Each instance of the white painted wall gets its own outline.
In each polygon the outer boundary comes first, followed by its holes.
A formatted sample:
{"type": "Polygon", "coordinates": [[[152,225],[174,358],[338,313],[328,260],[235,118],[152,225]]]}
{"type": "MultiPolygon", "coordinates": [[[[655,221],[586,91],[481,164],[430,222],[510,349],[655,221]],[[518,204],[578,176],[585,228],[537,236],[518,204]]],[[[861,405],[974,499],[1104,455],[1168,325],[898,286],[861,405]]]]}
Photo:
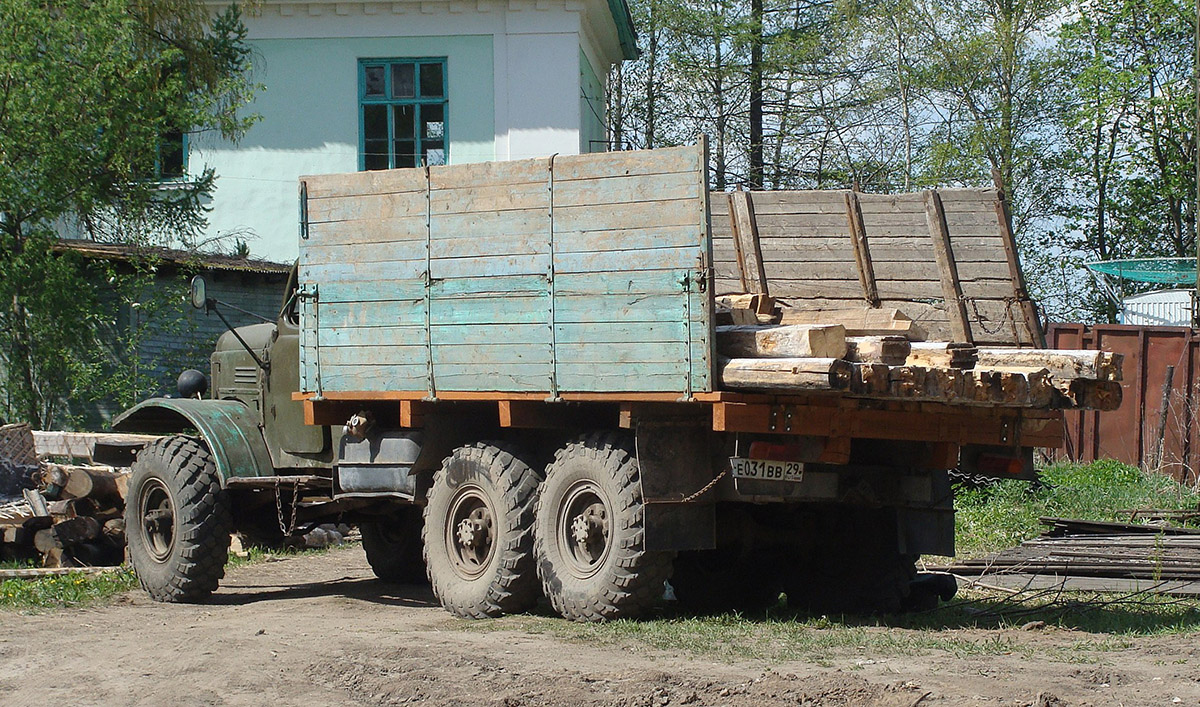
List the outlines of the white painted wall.
{"type": "Polygon", "coordinates": [[[189,172],[197,174],[210,166],[218,173],[207,237],[225,239],[224,251],[238,238],[247,241],[253,256],[284,263],[298,255],[298,179],[300,175],[358,170],[358,59],[363,58],[447,57],[451,164],[579,153],[581,140],[580,51],[585,51],[601,76],[620,55],[606,0],[476,0],[426,0],[418,2],[316,3],[263,0],[255,14],[244,17],[254,52],[255,81],[266,86],[250,109],[263,117],[236,146],[212,136],[195,136],[190,145],[189,172]]]}

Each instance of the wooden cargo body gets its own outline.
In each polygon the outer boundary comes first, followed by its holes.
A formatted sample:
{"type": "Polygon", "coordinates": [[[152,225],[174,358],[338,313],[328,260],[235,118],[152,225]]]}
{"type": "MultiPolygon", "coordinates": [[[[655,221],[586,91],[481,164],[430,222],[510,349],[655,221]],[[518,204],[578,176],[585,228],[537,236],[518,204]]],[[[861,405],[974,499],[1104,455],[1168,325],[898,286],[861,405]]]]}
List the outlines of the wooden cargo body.
{"type": "Polygon", "coordinates": [[[432,399],[463,392],[524,393],[555,400],[565,393],[655,393],[675,400],[713,390],[711,268],[705,147],[700,147],[309,177],[301,184],[301,390],[319,398],[406,394],[432,399]]]}

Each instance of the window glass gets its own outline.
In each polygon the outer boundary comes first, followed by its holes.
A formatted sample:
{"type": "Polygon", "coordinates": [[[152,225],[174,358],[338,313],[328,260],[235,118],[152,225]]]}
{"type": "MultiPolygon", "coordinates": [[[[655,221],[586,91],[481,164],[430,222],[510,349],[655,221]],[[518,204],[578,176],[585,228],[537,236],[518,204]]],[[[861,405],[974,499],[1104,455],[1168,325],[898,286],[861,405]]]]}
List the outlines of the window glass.
{"type": "Polygon", "coordinates": [[[445,59],[372,59],[363,61],[360,87],[361,135],[361,169],[372,170],[446,164],[448,160],[448,144],[445,59]]]}
{"type": "Polygon", "coordinates": [[[411,98],[415,96],[414,65],[410,63],[400,63],[392,65],[392,98],[411,98]]]}
{"type": "Polygon", "coordinates": [[[427,63],[420,66],[420,89],[422,97],[441,97],[443,93],[443,67],[441,63],[427,63]]]}
{"type": "Polygon", "coordinates": [[[368,66],[364,68],[365,74],[365,95],[369,97],[373,97],[377,96],[381,97],[385,95],[385,68],[382,66],[368,66]]]}

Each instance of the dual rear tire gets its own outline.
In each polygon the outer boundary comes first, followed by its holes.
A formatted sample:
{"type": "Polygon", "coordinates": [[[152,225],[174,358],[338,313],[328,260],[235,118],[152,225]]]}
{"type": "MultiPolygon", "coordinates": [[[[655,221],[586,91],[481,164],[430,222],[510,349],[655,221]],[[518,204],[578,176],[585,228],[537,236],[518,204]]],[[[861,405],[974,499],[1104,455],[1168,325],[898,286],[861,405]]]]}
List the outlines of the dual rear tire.
{"type": "Polygon", "coordinates": [[[621,436],[596,433],[571,442],[557,452],[543,482],[529,459],[502,443],[480,443],[455,450],[435,475],[425,512],[424,536],[425,562],[434,593],[447,610],[462,617],[479,618],[530,610],[543,592],[557,612],[570,620],[603,620],[640,615],[661,597],[674,553],[649,552],[644,549],[644,511],[635,455],[621,436]]]}

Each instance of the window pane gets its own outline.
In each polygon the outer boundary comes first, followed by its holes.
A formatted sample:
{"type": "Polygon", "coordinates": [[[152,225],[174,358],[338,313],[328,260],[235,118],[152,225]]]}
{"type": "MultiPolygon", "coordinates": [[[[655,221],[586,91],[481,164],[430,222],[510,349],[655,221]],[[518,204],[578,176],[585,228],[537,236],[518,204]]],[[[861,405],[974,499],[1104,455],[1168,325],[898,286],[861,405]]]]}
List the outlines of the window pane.
{"type": "Polygon", "coordinates": [[[444,127],[444,106],[440,104],[421,105],[422,139],[441,140],[444,136],[445,132],[444,127]]]}
{"type": "Polygon", "coordinates": [[[368,141],[373,140],[382,140],[386,141],[388,136],[387,129],[387,106],[383,105],[365,105],[363,108],[363,119],[364,139],[368,141]]]}
{"type": "Polygon", "coordinates": [[[387,140],[368,140],[365,142],[364,165],[365,170],[380,170],[389,168],[389,157],[387,151],[387,140]]]}
{"type": "Polygon", "coordinates": [[[414,64],[408,63],[392,64],[392,98],[411,98],[415,96],[414,64]]]}
{"type": "Polygon", "coordinates": [[[445,159],[445,150],[441,147],[441,143],[423,143],[423,161],[425,166],[436,166],[446,164],[445,159]]]}
{"type": "Polygon", "coordinates": [[[365,96],[372,97],[383,97],[385,94],[385,68],[382,66],[368,66],[364,68],[365,74],[365,96]]]}
{"type": "Polygon", "coordinates": [[[439,63],[434,64],[424,64],[420,65],[420,91],[422,97],[441,97],[443,94],[443,66],[439,63]]]}
{"type": "Polygon", "coordinates": [[[398,140],[406,139],[411,140],[416,138],[414,116],[416,108],[412,105],[397,105],[393,107],[394,115],[394,137],[398,140]]]}
{"type": "Polygon", "coordinates": [[[395,140],[396,165],[397,168],[418,166],[414,140],[409,139],[407,140],[395,140]]]}
{"type": "Polygon", "coordinates": [[[160,153],[159,176],[163,178],[176,178],[184,176],[185,166],[184,137],[182,131],[169,131],[164,137],[160,145],[160,153]]]}

